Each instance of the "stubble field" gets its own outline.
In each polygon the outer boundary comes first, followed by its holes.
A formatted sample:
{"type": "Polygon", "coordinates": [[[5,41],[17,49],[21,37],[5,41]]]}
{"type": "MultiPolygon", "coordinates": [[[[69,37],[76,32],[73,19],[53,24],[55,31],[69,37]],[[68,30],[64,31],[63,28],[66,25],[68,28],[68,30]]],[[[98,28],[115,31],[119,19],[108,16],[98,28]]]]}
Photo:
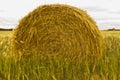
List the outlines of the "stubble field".
{"type": "Polygon", "coordinates": [[[79,58],[81,59],[72,60],[65,58],[61,54],[61,57],[55,57],[51,59],[46,58],[43,56],[38,55],[32,56],[27,56],[23,58],[21,58],[20,62],[15,56],[14,58],[14,53],[12,53],[12,31],[0,31],[0,80],[120,80],[120,31],[101,31],[102,34],[104,39],[103,46],[103,54],[99,59],[97,58],[91,58],[87,59],[79,58]]]}

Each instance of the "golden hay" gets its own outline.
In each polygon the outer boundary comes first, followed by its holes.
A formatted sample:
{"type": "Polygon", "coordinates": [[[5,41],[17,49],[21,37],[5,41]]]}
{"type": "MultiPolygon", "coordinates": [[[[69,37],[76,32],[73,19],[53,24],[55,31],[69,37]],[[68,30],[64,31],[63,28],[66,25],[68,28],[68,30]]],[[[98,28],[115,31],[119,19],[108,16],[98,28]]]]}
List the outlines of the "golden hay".
{"type": "Polygon", "coordinates": [[[46,55],[46,54],[50,56],[51,55],[56,55],[61,54],[74,57],[76,56],[77,57],[83,55],[91,55],[89,56],[101,54],[101,45],[102,38],[99,30],[96,24],[86,12],[75,7],[69,6],[70,5],[56,4],[52,4],[50,5],[44,5],[37,8],[33,11],[31,12],[20,21],[17,27],[14,31],[14,51],[21,54],[32,53],[32,54],[37,53],[46,55]]]}

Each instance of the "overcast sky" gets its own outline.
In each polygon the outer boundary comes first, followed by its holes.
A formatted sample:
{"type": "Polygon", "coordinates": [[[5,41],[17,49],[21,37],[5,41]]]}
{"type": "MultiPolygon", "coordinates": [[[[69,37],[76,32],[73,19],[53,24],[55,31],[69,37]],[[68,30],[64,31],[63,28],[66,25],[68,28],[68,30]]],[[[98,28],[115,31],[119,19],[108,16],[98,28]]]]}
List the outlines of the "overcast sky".
{"type": "Polygon", "coordinates": [[[45,4],[58,3],[68,4],[74,6],[75,6],[82,9],[86,10],[90,15],[97,23],[100,29],[104,29],[116,27],[114,28],[120,28],[120,0],[0,0],[0,27],[8,28],[15,27],[15,26],[21,18],[27,14],[38,6],[45,4]]]}

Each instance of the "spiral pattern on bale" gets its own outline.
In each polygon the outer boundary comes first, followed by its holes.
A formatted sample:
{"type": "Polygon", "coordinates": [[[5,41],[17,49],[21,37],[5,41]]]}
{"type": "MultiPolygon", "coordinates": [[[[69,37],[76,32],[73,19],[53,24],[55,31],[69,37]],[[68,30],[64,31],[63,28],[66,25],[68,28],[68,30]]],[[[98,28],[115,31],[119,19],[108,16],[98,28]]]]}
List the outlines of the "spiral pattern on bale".
{"type": "Polygon", "coordinates": [[[14,31],[14,51],[17,53],[23,54],[30,53],[34,54],[35,53],[47,55],[59,55],[61,54],[71,56],[92,55],[98,55],[102,53],[101,48],[102,38],[97,26],[93,19],[84,11],[75,7],[67,5],[59,4],[51,4],[47,5],[44,5],[37,8],[31,12],[23,18],[22,18],[14,31]]]}

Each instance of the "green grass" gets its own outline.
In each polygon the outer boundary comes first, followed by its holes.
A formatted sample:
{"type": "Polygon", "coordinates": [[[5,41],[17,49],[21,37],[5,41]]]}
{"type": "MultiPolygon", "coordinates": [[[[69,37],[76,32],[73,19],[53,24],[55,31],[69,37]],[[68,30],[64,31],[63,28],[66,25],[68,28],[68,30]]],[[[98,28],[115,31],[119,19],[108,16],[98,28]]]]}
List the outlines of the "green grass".
{"type": "Polygon", "coordinates": [[[120,31],[102,31],[103,37],[112,36],[120,37],[120,31]]]}
{"type": "Polygon", "coordinates": [[[102,31],[102,33],[104,37],[103,51],[103,55],[100,59],[91,57],[86,59],[82,58],[79,58],[75,60],[72,60],[63,55],[61,55],[54,57],[51,58],[47,57],[47,58],[41,55],[28,56],[24,55],[21,58],[21,60],[19,60],[13,56],[11,57],[12,52],[11,51],[12,41],[11,39],[12,33],[10,32],[0,32],[2,36],[0,38],[0,80],[120,80],[120,40],[120,32],[116,32],[102,31]],[[10,33],[11,35],[9,35],[10,33]]]}
{"type": "Polygon", "coordinates": [[[12,36],[12,31],[0,31],[0,37],[6,37],[9,36],[7,37],[12,36]]]}

